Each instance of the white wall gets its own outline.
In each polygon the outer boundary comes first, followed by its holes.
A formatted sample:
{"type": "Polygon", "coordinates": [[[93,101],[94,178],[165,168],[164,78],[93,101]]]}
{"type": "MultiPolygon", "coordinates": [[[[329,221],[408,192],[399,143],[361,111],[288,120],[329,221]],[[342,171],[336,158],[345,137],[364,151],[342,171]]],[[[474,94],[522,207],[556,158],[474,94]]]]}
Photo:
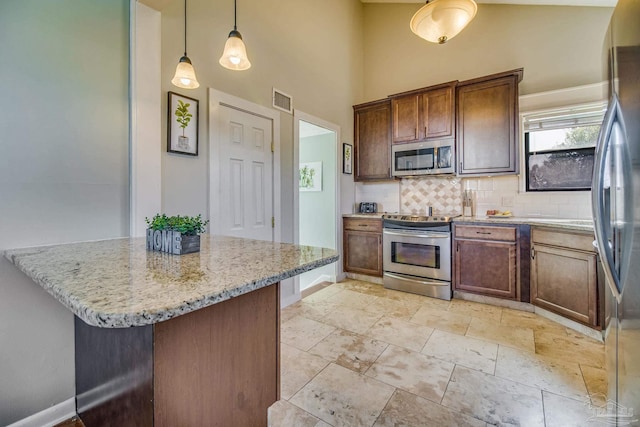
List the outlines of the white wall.
{"type": "MultiPolygon", "coordinates": [[[[299,157],[300,163],[313,162],[322,162],[322,191],[317,192],[299,191],[299,244],[304,245],[315,246],[336,249],[336,183],[336,135],[332,133],[300,138],[299,157]]],[[[331,277],[335,276],[335,265],[328,265],[300,275],[300,290],[304,290],[315,282],[319,276],[327,275],[331,277]]]]}
{"type": "Polygon", "coordinates": [[[520,95],[600,82],[602,78],[601,57],[604,37],[613,8],[603,7],[528,6],[521,5],[479,4],[476,17],[460,34],[443,45],[429,43],[410,32],[409,22],[413,14],[420,8],[420,4],[390,4],[370,3],[365,5],[364,28],[365,51],[364,96],[359,102],[371,101],[391,94],[454,80],[463,80],[517,68],[524,67],[524,77],[520,87],[520,95]]]}
{"type": "MultiPolygon", "coordinates": [[[[162,10],[162,111],[166,112],[166,91],[175,91],[200,100],[200,155],[196,157],[162,153],[162,180],[163,210],[169,213],[202,214],[207,217],[208,195],[208,159],[207,88],[213,88],[267,107],[272,105],[272,88],[275,87],[292,96],[295,108],[339,126],[343,131],[344,143],[353,140],[353,100],[362,96],[362,3],[358,0],[329,0],[321,2],[306,0],[282,2],[264,2],[238,3],[238,27],[246,44],[252,67],[245,71],[229,71],[218,64],[227,36],[233,25],[233,2],[225,3],[202,0],[190,0],[188,4],[188,54],[193,63],[201,86],[194,90],[181,90],[170,84],[177,62],[183,51],[183,1],[171,1],[162,10]]],[[[280,147],[281,179],[281,209],[282,241],[293,241],[293,174],[298,172],[293,170],[293,115],[282,112],[281,120],[280,147]]],[[[341,196],[345,205],[352,206],[354,194],[352,175],[341,175],[341,196]]],[[[166,138],[166,124],[163,123],[163,138],[166,138]]]]}
{"type": "MultiPolygon", "coordinates": [[[[3,0],[0,4],[0,56],[3,60],[0,76],[3,105],[0,124],[0,249],[91,239],[125,236],[129,233],[128,128],[128,81],[129,1],[65,0],[46,2],[35,0],[3,0]]],[[[7,425],[75,396],[73,315],[3,258],[0,262],[0,425],[7,425]]]]}

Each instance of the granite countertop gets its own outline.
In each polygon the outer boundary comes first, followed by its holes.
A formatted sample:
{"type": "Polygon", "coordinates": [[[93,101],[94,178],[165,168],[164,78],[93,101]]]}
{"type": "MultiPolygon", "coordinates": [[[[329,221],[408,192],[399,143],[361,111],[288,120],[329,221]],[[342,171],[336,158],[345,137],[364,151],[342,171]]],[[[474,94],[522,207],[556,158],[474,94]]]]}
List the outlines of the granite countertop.
{"type": "Polygon", "coordinates": [[[506,217],[502,218],[476,217],[467,217],[461,216],[453,219],[454,222],[473,222],[488,223],[511,224],[528,224],[534,226],[542,226],[567,230],[586,231],[593,232],[593,221],[589,219],[571,219],[553,218],[531,217],[506,217]]]}
{"type": "Polygon", "coordinates": [[[329,249],[202,234],[201,239],[201,252],[184,255],[172,255],[160,252],[146,251],[146,238],[125,238],[18,249],[5,251],[5,257],[89,325],[100,327],[115,328],[154,324],[241,295],[338,260],[338,252],[329,249]]]}

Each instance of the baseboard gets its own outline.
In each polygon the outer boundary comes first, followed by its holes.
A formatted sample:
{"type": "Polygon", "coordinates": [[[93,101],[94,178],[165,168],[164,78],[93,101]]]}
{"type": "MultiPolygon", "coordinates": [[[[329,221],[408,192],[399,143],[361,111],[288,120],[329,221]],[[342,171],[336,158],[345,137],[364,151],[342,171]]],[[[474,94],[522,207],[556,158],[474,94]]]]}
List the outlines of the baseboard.
{"type": "Polygon", "coordinates": [[[286,297],[281,300],[281,304],[280,307],[281,309],[286,307],[300,300],[300,295],[298,294],[293,294],[291,295],[286,297]]]}
{"type": "Polygon", "coordinates": [[[51,407],[16,422],[7,427],[51,427],[75,416],[76,416],[76,406],[75,397],[72,397],[51,407]]]}
{"type": "Polygon", "coordinates": [[[533,304],[499,298],[481,295],[458,291],[454,291],[453,296],[456,299],[464,300],[481,303],[497,306],[509,308],[511,309],[529,312],[534,312],[534,308],[533,304]]]}
{"type": "Polygon", "coordinates": [[[362,274],[354,273],[348,272],[350,273],[346,273],[346,278],[363,281],[376,284],[383,285],[383,278],[381,277],[376,277],[362,274]]]}

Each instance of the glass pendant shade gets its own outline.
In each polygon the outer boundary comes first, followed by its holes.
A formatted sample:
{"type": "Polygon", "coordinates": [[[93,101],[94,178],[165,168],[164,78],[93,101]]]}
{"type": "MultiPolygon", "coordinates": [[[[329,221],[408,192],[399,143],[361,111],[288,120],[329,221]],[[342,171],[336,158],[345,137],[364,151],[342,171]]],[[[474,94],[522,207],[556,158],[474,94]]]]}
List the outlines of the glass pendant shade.
{"type": "Polygon", "coordinates": [[[186,89],[194,89],[200,87],[196,77],[195,72],[190,60],[187,56],[181,57],[176,69],[175,75],[171,81],[172,84],[178,87],[186,89]]]}
{"type": "Polygon", "coordinates": [[[223,67],[233,70],[244,70],[249,69],[251,65],[246,52],[246,48],[241,35],[238,31],[234,29],[229,34],[229,36],[225,44],[224,50],[219,62],[223,67]]]}
{"type": "Polygon", "coordinates": [[[415,13],[410,23],[410,27],[413,33],[430,42],[442,44],[459,34],[471,21],[475,16],[477,12],[477,4],[472,0],[434,0],[429,2],[415,13]]]}

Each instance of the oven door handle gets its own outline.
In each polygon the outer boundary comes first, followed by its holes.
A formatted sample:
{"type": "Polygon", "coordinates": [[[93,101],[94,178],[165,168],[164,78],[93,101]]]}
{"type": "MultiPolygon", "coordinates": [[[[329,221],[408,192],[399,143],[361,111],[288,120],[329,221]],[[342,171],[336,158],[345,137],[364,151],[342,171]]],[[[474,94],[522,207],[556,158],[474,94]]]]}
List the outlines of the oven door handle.
{"type": "Polygon", "coordinates": [[[385,229],[382,234],[389,235],[405,237],[417,237],[442,239],[446,239],[450,238],[450,234],[445,232],[437,233],[421,232],[415,233],[405,232],[401,232],[389,231],[385,229]]]}

